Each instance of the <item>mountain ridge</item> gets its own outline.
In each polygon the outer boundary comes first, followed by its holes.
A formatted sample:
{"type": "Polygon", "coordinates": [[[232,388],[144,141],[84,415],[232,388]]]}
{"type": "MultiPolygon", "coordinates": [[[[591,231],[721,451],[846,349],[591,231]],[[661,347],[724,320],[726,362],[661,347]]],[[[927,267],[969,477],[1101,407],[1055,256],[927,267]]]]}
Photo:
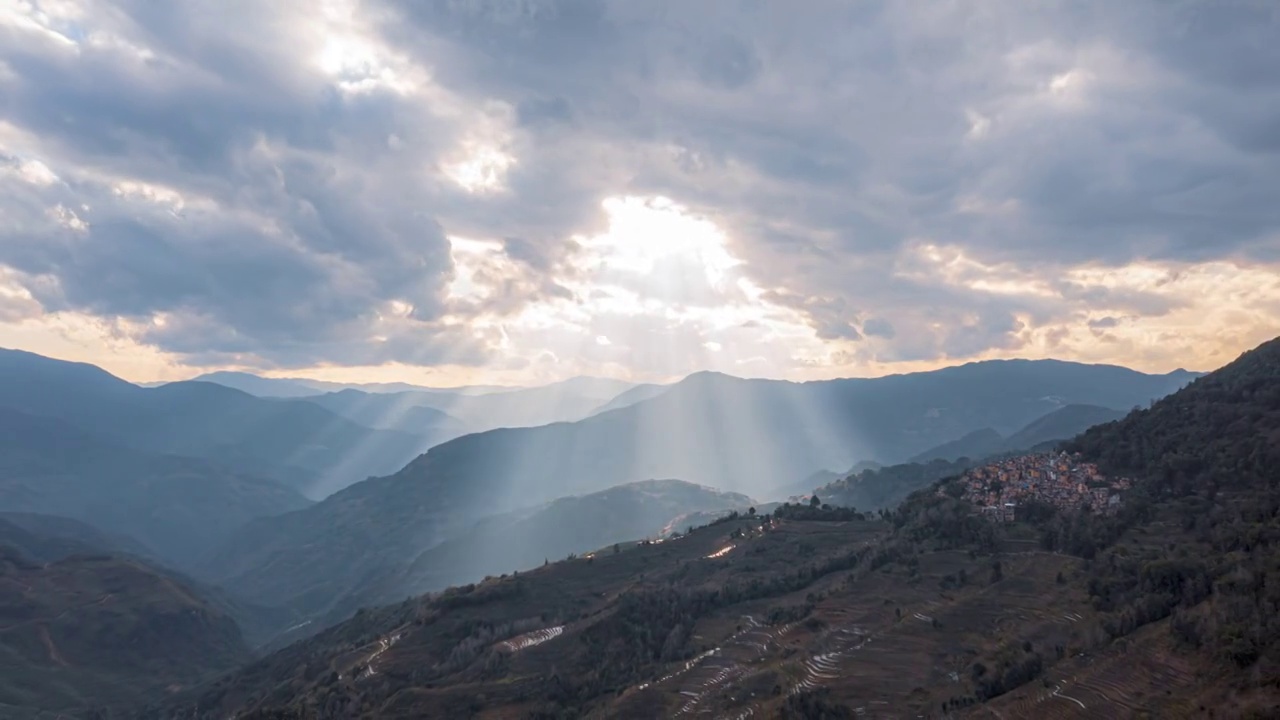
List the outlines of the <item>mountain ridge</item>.
{"type": "Polygon", "coordinates": [[[1118,509],[1102,514],[1022,501],[1016,521],[994,522],[965,499],[963,482],[945,477],[879,517],[839,508],[781,505],[770,516],[726,518],[668,543],[629,545],[620,552],[574,559],[369,610],[172,703],[159,717],[221,717],[240,710],[262,717],[343,716],[402,718],[486,713],[536,716],[659,717],[703,712],[734,717],[845,717],[879,705],[920,716],[1161,716],[1267,717],[1280,701],[1280,630],[1277,525],[1280,501],[1273,470],[1280,462],[1280,345],[1278,341],[1125,418],[1093,427],[1067,444],[1067,449],[1135,480],[1118,509]],[[309,684],[293,683],[298,667],[335,667],[309,684]]]}
{"type": "MultiPolygon", "coordinates": [[[[823,466],[847,468],[867,459],[868,448],[878,444],[882,455],[904,456],[908,450],[921,449],[967,425],[975,417],[1019,428],[1057,405],[1038,398],[1086,389],[1083,399],[1118,390],[1093,378],[1089,366],[1075,365],[1067,382],[1056,382],[1036,364],[1031,372],[979,386],[948,381],[943,385],[960,389],[943,398],[952,410],[930,416],[938,397],[917,398],[919,382],[898,378],[887,389],[877,380],[805,386],[704,373],[674,386],[655,398],[570,423],[562,422],[531,428],[505,428],[467,435],[434,447],[395,474],[359,482],[307,509],[248,525],[214,558],[214,577],[248,597],[267,605],[290,605],[306,613],[318,612],[333,596],[347,593],[363,575],[343,568],[385,569],[449,539],[482,518],[648,478],[669,477],[760,498],[793,477],[807,477],[823,466]],[[831,392],[832,398],[815,398],[816,391],[831,392]]],[[[1175,379],[1124,371],[1120,379],[1140,385],[1119,395],[1147,399],[1164,392],[1175,379]]],[[[937,377],[925,374],[925,386],[938,387],[937,377]]]]}
{"type": "Polygon", "coordinates": [[[30,415],[56,418],[81,429],[148,452],[207,458],[247,473],[267,477],[317,497],[367,476],[392,473],[432,444],[429,438],[367,428],[304,400],[267,400],[212,383],[175,382],[158,388],[140,388],[91,365],[60,361],[20,351],[0,350],[0,404],[30,415]]]}

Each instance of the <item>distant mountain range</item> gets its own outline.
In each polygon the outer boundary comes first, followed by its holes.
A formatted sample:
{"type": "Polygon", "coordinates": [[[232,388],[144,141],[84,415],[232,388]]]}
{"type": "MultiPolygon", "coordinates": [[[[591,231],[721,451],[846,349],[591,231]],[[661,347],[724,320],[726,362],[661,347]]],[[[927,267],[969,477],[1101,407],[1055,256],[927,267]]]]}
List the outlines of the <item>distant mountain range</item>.
{"type": "Polygon", "coordinates": [[[224,543],[249,520],[306,508],[312,502],[286,486],[224,467],[210,460],[150,453],[97,437],[61,420],[31,415],[0,407],[0,510],[62,516],[86,522],[123,537],[135,537],[150,554],[177,568],[190,569],[197,566],[209,549],[224,543]]]}
{"type": "Polygon", "coordinates": [[[772,497],[773,491],[826,467],[848,468],[863,460],[904,461],[924,450],[963,435],[975,427],[999,427],[1014,432],[1066,403],[1107,400],[1124,406],[1143,405],[1186,384],[1193,374],[1147,375],[1120,368],[1045,361],[1014,361],[974,364],[934,372],[875,379],[798,383],[740,379],[712,373],[695,374],[655,397],[573,423],[498,430],[464,436],[435,447],[396,474],[356,484],[305,510],[250,523],[218,553],[207,578],[223,583],[259,603],[284,605],[312,613],[326,607],[336,592],[360,579],[350,572],[385,572],[466,531],[476,521],[572,495],[583,495],[654,477],[671,477],[758,497],[772,497]]]}
{"type": "Polygon", "coordinates": [[[553,423],[575,421],[586,417],[621,393],[625,395],[633,387],[625,382],[595,378],[576,378],[540,387],[479,394],[460,394],[449,391],[413,391],[389,393],[364,393],[355,389],[304,398],[359,422],[421,434],[423,425],[458,434],[478,432],[499,428],[531,427],[553,423]]]}
{"type": "MultiPolygon", "coordinates": [[[[355,609],[537,566],[571,554],[631,552],[639,538],[702,523],[806,485],[825,502],[868,510],[893,507],[908,493],[971,466],[966,457],[1049,445],[1144,406],[1195,379],[1195,373],[1142,374],[1120,368],[1048,361],[993,362],[885,378],[793,383],[699,373],[671,386],[620,386],[585,378],[552,387],[444,398],[427,391],[373,393],[352,389],[297,398],[263,398],[203,381],[140,389],[92,367],[0,350],[0,547],[6,563],[0,584],[0,629],[11,616],[20,631],[0,639],[0,674],[23,666],[16,682],[0,681],[0,713],[47,696],[69,711],[99,697],[124,706],[135,696],[156,699],[157,687],[184,687],[246,660],[249,646],[277,647],[339,622],[307,646],[321,651],[371,642],[360,633],[381,611],[344,623],[355,609]],[[83,631],[116,643],[119,623],[147,623],[144,645],[173,668],[155,669],[130,652],[93,654],[83,643],[83,631]],[[535,421],[539,414],[576,413],[582,419],[460,435],[476,422],[535,421]],[[343,488],[315,503],[298,491],[328,480],[343,488]],[[199,628],[171,619],[171,611],[198,619],[199,628]],[[175,655],[174,641],[202,658],[175,655]]],[[[305,685],[347,662],[325,658],[296,668],[305,685]]]]}
{"type": "Polygon", "coordinates": [[[506,427],[525,427],[582,419],[607,407],[631,404],[661,392],[667,386],[657,385],[636,386],[628,382],[606,378],[578,377],[538,387],[473,386],[439,389],[400,384],[359,384],[347,385],[302,379],[266,378],[243,372],[217,372],[199,376],[195,381],[214,383],[264,398],[307,400],[363,425],[417,435],[427,434],[436,443],[465,434],[506,427]]]}
{"type": "MultiPolygon", "coordinates": [[[[245,372],[219,371],[200,375],[189,380],[195,382],[209,382],[240,390],[259,397],[292,398],[305,397],[345,390],[356,390],[369,393],[388,393],[422,391],[447,392],[457,394],[481,394],[491,392],[501,392],[521,389],[517,387],[480,385],[449,388],[435,388],[405,383],[340,383],[301,378],[272,378],[245,372]]],[[[171,383],[143,383],[144,386],[156,387],[171,383]]]]}
{"type": "Polygon", "coordinates": [[[60,420],[87,433],[147,452],[209,459],[237,471],[270,479],[316,498],[367,477],[394,472],[435,443],[428,432],[420,435],[368,428],[310,402],[299,400],[267,400],[211,383],[187,382],[143,389],[89,365],[64,362],[18,351],[0,350],[0,406],[30,415],[60,420]]]}
{"type": "Polygon", "coordinates": [[[468,433],[467,424],[443,411],[422,403],[415,393],[369,393],[358,390],[349,389],[327,394],[307,397],[306,400],[368,427],[398,431],[410,434],[427,435],[441,442],[468,433]]]}

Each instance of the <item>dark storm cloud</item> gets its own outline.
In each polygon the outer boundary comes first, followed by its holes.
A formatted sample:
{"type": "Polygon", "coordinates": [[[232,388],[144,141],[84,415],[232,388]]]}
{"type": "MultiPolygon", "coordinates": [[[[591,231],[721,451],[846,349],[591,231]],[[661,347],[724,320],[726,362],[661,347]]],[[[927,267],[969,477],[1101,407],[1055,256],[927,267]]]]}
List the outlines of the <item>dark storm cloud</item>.
{"type": "Polygon", "coordinates": [[[256,22],[198,18],[176,6],[144,4],[86,19],[102,25],[80,31],[120,33],[147,54],[83,43],[73,51],[10,28],[2,59],[10,72],[0,96],[0,118],[38,137],[36,152],[67,178],[37,189],[8,173],[5,214],[24,219],[1,230],[0,261],[29,277],[51,279],[36,287],[37,299],[50,310],[73,310],[143,323],[164,314],[164,326],[146,326],[138,338],[192,359],[232,356],[263,364],[482,361],[486,353],[474,340],[440,326],[443,286],[452,270],[445,234],[413,182],[412,159],[395,153],[389,138],[413,139],[419,152],[432,150],[424,136],[457,134],[388,92],[344,95],[327,82],[285,41],[292,19],[253,3],[240,8],[256,22]],[[161,188],[182,200],[139,197],[138,183],[161,188]],[[51,207],[74,218],[76,228],[50,221],[51,207]]]}
{"type": "MultiPolygon", "coordinates": [[[[686,142],[700,152],[745,163],[781,187],[751,187],[738,199],[765,200],[752,206],[813,223],[814,229],[842,233],[848,205],[876,199],[876,189],[891,190],[904,209],[928,211],[923,219],[899,215],[885,231],[900,240],[914,221],[939,234],[955,220],[954,204],[966,193],[992,192],[991,201],[1017,200],[1034,234],[1009,224],[962,239],[989,255],[1066,260],[1104,257],[1118,263],[1139,255],[1200,258],[1243,248],[1278,220],[1261,195],[1277,178],[1275,163],[1234,154],[1233,149],[1257,150],[1280,116],[1266,110],[1280,86],[1276,74],[1275,9],[1256,3],[1219,11],[1202,3],[1090,3],[1037,8],[1018,4],[958,4],[950,10],[907,5],[848,8],[848,4],[816,3],[803,13],[781,13],[768,4],[607,4],[474,2],[429,5],[406,12],[422,32],[443,34],[456,42],[446,68],[494,94],[565,93],[580,108],[585,130],[621,143],[639,133],[686,142]],[[1081,108],[1055,108],[1050,84],[1073,69],[1084,73],[1081,108]],[[991,113],[989,138],[965,147],[966,110],[991,113]],[[802,207],[786,207],[797,182],[819,188],[802,207]],[[1140,247],[1138,238],[1155,233],[1168,239],[1157,247],[1140,247]]],[[[722,192],[672,178],[666,191],[687,198],[729,199],[722,192]]]]}
{"type": "Polygon", "coordinates": [[[891,323],[886,320],[879,318],[870,318],[863,323],[863,333],[869,336],[889,339],[893,339],[895,335],[895,329],[891,323]]]}
{"type": "Polygon", "coordinates": [[[73,51],[0,23],[0,120],[30,134],[64,181],[49,187],[8,179],[0,210],[8,220],[0,261],[40,284],[39,303],[110,316],[181,315],[147,337],[179,352],[255,354],[272,362],[438,359],[456,341],[439,321],[451,268],[445,234],[501,239],[518,276],[492,279],[498,292],[467,311],[512,314],[531,299],[569,296],[560,280],[571,271],[569,237],[603,229],[602,198],[629,193],[666,195],[716,221],[769,299],[803,312],[822,339],[853,341],[884,358],[925,359],[1018,347],[1025,326],[1084,317],[1092,307],[1127,316],[1157,317],[1179,309],[1178,300],[1148,291],[1087,285],[1066,276],[1072,266],[1119,267],[1132,262],[1280,261],[1280,73],[1280,8],[1264,2],[905,3],[816,1],[799,8],[749,0],[700,3],[550,0],[381,1],[358,6],[375,39],[421,68],[438,90],[403,96],[387,90],[345,94],[317,70],[314,54],[324,45],[308,14],[286,5],[241,2],[205,12],[183,3],[122,2],[76,21],[149,50],[144,54],[83,44],[73,51]],[[468,193],[440,179],[438,169],[478,125],[455,107],[497,108],[513,159],[499,193],[468,193]],[[916,257],[921,242],[960,250],[965,260],[1050,288],[1053,294],[985,291],[970,277],[953,278],[916,257]],[[169,187],[193,199],[174,214],[116,195],[109,177],[169,187]],[[386,320],[391,301],[412,307],[407,317],[386,320]]]}

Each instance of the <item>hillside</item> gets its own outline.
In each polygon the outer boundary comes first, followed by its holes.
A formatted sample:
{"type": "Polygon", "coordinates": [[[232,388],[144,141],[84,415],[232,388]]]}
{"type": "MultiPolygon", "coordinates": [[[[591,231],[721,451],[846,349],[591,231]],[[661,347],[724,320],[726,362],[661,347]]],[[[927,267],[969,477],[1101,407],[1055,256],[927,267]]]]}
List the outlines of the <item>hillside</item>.
{"type": "Polygon", "coordinates": [[[59,420],[33,416],[0,407],[0,508],[7,512],[25,512],[74,518],[116,535],[132,537],[146,546],[145,554],[157,556],[174,567],[196,572],[205,555],[251,520],[305,508],[312,503],[294,491],[270,481],[236,472],[204,459],[152,454],[129,448],[89,434],[59,420]]]}
{"type": "Polygon", "coordinates": [[[749,497],[673,480],[656,480],[628,484],[585,496],[563,498],[533,510],[507,514],[484,520],[464,533],[422,553],[406,566],[393,569],[382,579],[361,582],[352,597],[339,604],[338,619],[343,619],[359,607],[383,604],[414,595],[481,580],[486,576],[533,569],[548,560],[600,550],[616,543],[656,537],[692,513],[726,513],[735,508],[744,512],[753,503],[749,497]]]}
{"type": "Polygon", "coordinates": [[[640,717],[713,715],[731,717],[963,717],[1034,718],[1266,716],[1280,704],[1280,552],[1280,493],[1273,470],[1280,461],[1280,342],[1273,342],[1142,411],[1090,430],[1068,446],[1112,473],[1125,473],[1136,482],[1113,515],[1061,510],[1028,500],[1013,523],[992,522],[959,497],[964,487],[951,481],[912,496],[899,509],[871,519],[845,510],[782,505],[771,518],[739,517],[699,529],[684,538],[559,563],[371,611],[262,660],[152,714],[172,718],[200,707],[197,717],[293,718],[466,716],[483,717],[640,717]]]}
{"type": "Polygon", "coordinates": [[[369,476],[394,472],[431,444],[430,438],[364,427],[309,402],[298,400],[267,400],[211,383],[175,383],[148,389],[125,382],[93,366],[64,362],[18,351],[0,350],[0,406],[31,415],[56,419],[87,432],[148,452],[208,459],[235,470],[275,480],[316,498],[369,476]]]}
{"type": "Polygon", "coordinates": [[[954,461],[936,459],[925,462],[915,462],[876,468],[870,468],[829,483],[812,491],[822,502],[836,506],[871,511],[893,509],[913,493],[944,479],[953,477],[978,464],[980,460],[963,457],[954,461]]]}
{"type": "Polygon", "coordinates": [[[304,549],[301,563],[258,541],[259,532],[272,532],[279,524],[296,522],[302,513],[253,524],[224,550],[213,567],[220,582],[243,596],[266,605],[288,606],[306,614],[322,613],[337,620],[358,607],[479,579],[486,575],[526,569],[569,554],[590,551],[612,543],[657,535],[670,521],[687,512],[744,510],[752,503],[748,497],[673,480],[638,482],[583,496],[560,498],[543,506],[491,516],[473,524],[451,516],[444,507],[411,509],[374,527],[392,541],[381,544],[331,541],[333,530],[319,530],[308,537],[312,547],[325,547],[324,555],[304,549]],[[416,516],[436,519],[434,523],[412,523],[398,518],[416,516]]]}
{"type": "Polygon", "coordinates": [[[247,661],[250,656],[235,622],[178,583],[132,559],[78,555],[39,565],[7,546],[0,548],[0,717],[51,717],[65,712],[82,718],[93,707],[101,711],[129,708],[164,697],[247,661]]]}
{"type": "Polygon", "coordinates": [[[671,477],[747,495],[769,497],[772,489],[811,475],[821,467],[847,468],[871,455],[901,455],[936,444],[971,423],[1020,428],[1059,404],[1058,397],[1086,400],[1108,391],[1118,398],[1159,395],[1183,382],[1182,376],[1149,376],[1118,368],[1061,363],[1005,362],[967,366],[914,375],[801,384],[746,380],[706,372],[692,376],[655,398],[577,422],[470,434],[435,447],[396,474],[356,484],[303,511],[248,526],[218,553],[213,576],[266,605],[288,603],[306,613],[331,602],[334,585],[355,582],[354,567],[365,571],[394,566],[470,527],[478,519],[648,478],[671,477]]]}
{"type": "Polygon", "coordinates": [[[149,560],[153,559],[153,552],[130,537],[108,533],[85,523],[69,518],[31,513],[0,512],[0,544],[16,550],[28,559],[43,563],[52,562],[75,554],[123,554],[149,560]]]}

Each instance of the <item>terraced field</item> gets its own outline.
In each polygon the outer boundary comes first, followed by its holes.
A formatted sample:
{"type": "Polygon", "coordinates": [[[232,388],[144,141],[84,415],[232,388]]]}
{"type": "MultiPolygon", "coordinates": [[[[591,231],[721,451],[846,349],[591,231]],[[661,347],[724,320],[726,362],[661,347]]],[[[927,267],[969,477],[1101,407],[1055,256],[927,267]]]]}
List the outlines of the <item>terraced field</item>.
{"type": "MultiPolygon", "coordinates": [[[[321,675],[303,693],[296,690],[296,672],[276,688],[233,699],[241,706],[279,707],[281,697],[316,708],[314,717],[461,717],[501,720],[554,717],[578,697],[591,698],[579,715],[591,718],[766,718],[822,692],[823,701],[847,706],[859,718],[945,717],[1016,718],[1120,718],[1156,707],[1161,718],[1204,717],[1199,700],[1188,699],[1196,678],[1192,666],[1176,660],[1162,627],[1134,635],[1125,654],[1106,639],[1083,588],[1069,581],[1080,573],[1081,560],[1015,543],[993,557],[948,549],[926,549],[874,560],[887,530],[882,522],[786,521],[765,532],[743,533],[733,522],[701,528],[675,542],[654,543],[553,564],[513,577],[499,578],[434,599],[365,616],[370,627],[385,627],[323,663],[341,672],[338,680],[321,675]],[[1001,696],[980,704],[975,697],[980,666],[995,674],[1034,657],[1045,669],[1001,696]],[[1100,643],[1109,650],[1101,655],[1077,654],[1100,643]],[[720,597],[732,586],[735,600],[720,597]]],[[[275,659],[285,669],[318,661],[285,656],[275,659]]],[[[223,717],[214,698],[205,717],[223,717]]],[[[274,673],[262,667],[244,685],[274,673]]],[[[340,642],[321,635],[315,646],[340,642]]]]}
{"type": "Polygon", "coordinates": [[[1124,648],[1112,648],[1098,656],[1082,655],[1071,658],[1053,669],[1048,687],[1022,688],[992,702],[987,710],[991,717],[1053,719],[1150,717],[1155,718],[1191,718],[1208,717],[1212,704],[1205,706],[1182,697],[1173,698],[1173,690],[1196,686],[1199,681],[1193,668],[1187,661],[1174,655],[1168,641],[1167,625],[1162,622],[1140,630],[1124,648]]]}

